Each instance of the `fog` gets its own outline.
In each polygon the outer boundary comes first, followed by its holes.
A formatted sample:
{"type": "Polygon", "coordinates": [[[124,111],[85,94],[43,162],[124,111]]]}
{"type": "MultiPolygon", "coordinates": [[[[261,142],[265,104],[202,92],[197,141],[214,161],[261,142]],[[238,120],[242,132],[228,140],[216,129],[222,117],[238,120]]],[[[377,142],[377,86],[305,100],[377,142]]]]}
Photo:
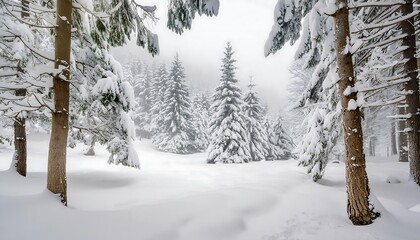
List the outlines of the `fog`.
{"type": "Polygon", "coordinates": [[[226,42],[230,41],[235,51],[234,57],[237,61],[237,77],[245,93],[250,76],[252,76],[262,99],[270,106],[271,110],[284,109],[287,104],[287,88],[291,77],[288,68],[293,59],[295,48],[287,45],[274,56],[264,57],[264,45],[273,24],[273,11],[277,0],[221,0],[219,14],[215,17],[197,16],[192,24],[192,28],[179,35],[166,28],[167,19],[166,15],[168,1],[144,1],[152,5],[157,4],[158,9],[156,15],[160,20],[156,23],[148,23],[151,30],[159,36],[160,54],[153,58],[143,49],[135,45],[134,41],[121,48],[113,49],[114,56],[123,63],[127,61],[130,54],[139,54],[146,63],[170,63],[177,51],[185,68],[187,80],[192,88],[211,91],[219,83],[221,60],[226,42]]]}

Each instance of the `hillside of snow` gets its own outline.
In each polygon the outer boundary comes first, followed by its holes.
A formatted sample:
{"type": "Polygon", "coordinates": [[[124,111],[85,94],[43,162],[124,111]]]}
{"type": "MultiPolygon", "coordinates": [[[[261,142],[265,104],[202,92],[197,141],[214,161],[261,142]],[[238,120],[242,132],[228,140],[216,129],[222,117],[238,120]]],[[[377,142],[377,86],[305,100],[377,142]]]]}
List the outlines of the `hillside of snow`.
{"type": "Polygon", "coordinates": [[[68,151],[68,208],[62,206],[58,199],[46,190],[47,158],[49,135],[34,133],[28,137],[28,177],[24,178],[8,170],[13,153],[13,146],[0,145],[0,240],[75,240],[90,239],[112,240],[116,239],[151,240],[318,240],[338,239],[343,240],[418,240],[420,235],[420,188],[408,180],[408,163],[398,163],[396,159],[379,157],[366,159],[371,189],[371,200],[382,216],[369,226],[353,226],[347,217],[344,171],[344,163],[330,163],[322,180],[315,184],[295,160],[238,164],[205,164],[206,154],[178,155],[156,151],[148,141],[136,141],[135,145],[141,161],[141,170],[107,164],[108,154],[103,147],[96,147],[97,156],[84,156],[85,146],[81,145],[68,151]]]}

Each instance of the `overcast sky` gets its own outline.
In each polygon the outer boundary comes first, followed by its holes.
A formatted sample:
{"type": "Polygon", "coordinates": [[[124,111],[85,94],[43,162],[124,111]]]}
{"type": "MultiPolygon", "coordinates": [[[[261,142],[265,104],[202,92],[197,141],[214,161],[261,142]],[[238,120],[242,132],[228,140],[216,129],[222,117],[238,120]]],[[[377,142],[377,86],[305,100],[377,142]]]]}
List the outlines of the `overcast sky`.
{"type": "Polygon", "coordinates": [[[295,48],[288,45],[274,56],[264,57],[264,45],[273,24],[273,11],[277,0],[220,0],[220,7],[218,16],[214,17],[199,16],[193,21],[191,30],[186,30],[182,35],[178,35],[166,28],[167,17],[166,17],[168,1],[146,1],[141,2],[156,4],[158,8],[156,15],[160,20],[155,24],[150,24],[151,30],[159,36],[160,53],[158,57],[152,58],[133,43],[119,49],[112,51],[116,58],[123,63],[131,53],[141,54],[145,59],[159,63],[172,61],[177,51],[185,68],[187,80],[192,88],[205,89],[212,89],[217,86],[220,78],[220,67],[226,42],[230,41],[235,52],[234,57],[237,61],[237,75],[244,92],[246,92],[245,86],[249,83],[249,76],[253,75],[262,99],[266,101],[272,109],[283,108],[287,105],[287,86],[290,81],[290,76],[288,68],[293,59],[295,48]]]}

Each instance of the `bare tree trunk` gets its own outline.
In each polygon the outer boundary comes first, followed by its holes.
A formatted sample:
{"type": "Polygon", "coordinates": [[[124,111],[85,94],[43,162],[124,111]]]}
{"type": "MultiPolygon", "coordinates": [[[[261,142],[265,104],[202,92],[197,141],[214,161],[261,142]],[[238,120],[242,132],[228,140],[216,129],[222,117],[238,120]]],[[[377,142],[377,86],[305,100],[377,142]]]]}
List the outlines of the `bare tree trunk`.
{"type": "Polygon", "coordinates": [[[67,143],[68,133],[69,87],[70,72],[69,68],[71,44],[71,26],[72,21],[71,17],[72,9],[72,0],[61,0],[57,2],[57,10],[55,46],[55,69],[63,68],[63,73],[53,77],[53,86],[55,109],[52,115],[52,127],[49,147],[48,162],[48,169],[47,188],[52,192],[60,195],[63,204],[67,206],[67,192],[66,169],[66,163],[67,143]]]}
{"type": "Polygon", "coordinates": [[[93,136],[92,138],[89,149],[88,150],[84,155],[89,156],[94,156],[95,154],[95,149],[94,151],[96,140],[95,136],[94,138],[93,136]]]}
{"type": "MultiPolygon", "coordinates": [[[[406,120],[404,119],[399,119],[398,122],[398,138],[399,158],[399,162],[408,162],[408,144],[407,133],[405,132],[406,126],[406,120]]],[[[398,106],[398,114],[402,116],[406,114],[405,106],[406,104],[405,103],[398,106]]]]}
{"type": "MultiPolygon", "coordinates": [[[[420,186],[420,154],[419,147],[420,135],[419,131],[420,117],[418,114],[419,108],[419,83],[417,79],[417,61],[415,57],[416,49],[416,43],[414,23],[414,17],[412,17],[401,23],[402,33],[407,35],[407,37],[403,38],[402,45],[405,49],[403,52],[403,58],[408,61],[404,65],[404,72],[410,79],[405,86],[406,95],[407,113],[409,116],[407,120],[408,136],[408,156],[410,163],[410,168],[411,178],[420,186]]],[[[401,11],[403,16],[411,14],[413,11],[413,0],[407,0],[405,4],[401,6],[401,11]]]]}
{"type": "Polygon", "coordinates": [[[375,156],[376,154],[376,148],[375,150],[376,144],[376,137],[373,136],[369,138],[369,156],[375,156]]]}
{"type": "Polygon", "coordinates": [[[390,132],[391,144],[391,155],[396,155],[397,153],[396,135],[396,130],[395,121],[393,120],[392,119],[390,132]]]}
{"type": "MultiPolygon", "coordinates": [[[[15,152],[13,161],[15,161],[16,165],[16,170],[21,176],[26,176],[27,168],[27,155],[26,128],[25,123],[26,125],[26,120],[24,116],[17,116],[14,120],[14,142],[15,152]]],[[[28,0],[21,0],[22,7],[21,12],[21,18],[23,19],[29,16],[29,4],[28,0]]],[[[18,89],[14,92],[16,96],[26,96],[26,89],[18,89]]]]}
{"type": "Polygon", "coordinates": [[[357,94],[354,90],[349,96],[343,93],[348,88],[354,89],[355,82],[352,58],[351,52],[344,52],[350,39],[347,0],[337,0],[337,6],[342,6],[335,14],[335,37],[337,61],[337,71],[339,78],[339,89],[342,107],[342,121],[344,140],[346,155],[346,181],[348,200],[347,207],[347,211],[349,218],[354,225],[366,225],[372,223],[372,218],[371,211],[369,207],[369,189],[368,180],[365,163],[365,156],[363,152],[363,136],[361,122],[361,116],[359,107],[355,107],[357,98],[357,94]]]}

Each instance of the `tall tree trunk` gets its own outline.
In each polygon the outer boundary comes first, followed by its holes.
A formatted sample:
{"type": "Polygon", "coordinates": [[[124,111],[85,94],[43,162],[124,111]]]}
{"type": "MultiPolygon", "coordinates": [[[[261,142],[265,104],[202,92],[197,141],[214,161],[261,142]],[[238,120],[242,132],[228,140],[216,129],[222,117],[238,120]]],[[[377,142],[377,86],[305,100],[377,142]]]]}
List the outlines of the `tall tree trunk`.
{"type": "Polygon", "coordinates": [[[396,155],[397,153],[396,135],[396,127],[394,119],[393,121],[392,119],[390,131],[391,145],[391,155],[396,155]]]}
{"type": "MultiPolygon", "coordinates": [[[[14,118],[14,143],[15,151],[14,158],[16,170],[21,176],[26,176],[27,168],[27,155],[26,128],[25,123],[26,125],[26,120],[24,116],[21,115],[14,118]]],[[[21,12],[21,18],[23,19],[29,17],[29,0],[21,0],[22,7],[21,12]]],[[[26,96],[26,89],[19,89],[15,91],[15,96],[26,96]]]]}
{"type": "Polygon", "coordinates": [[[354,106],[357,101],[357,94],[354,90],[349,96],[343,93],[348,88],[354,89],[355,82],[352,58],[351,52],[344,52],[350,39],[347,0],[337,0],[337,6],[342,6],[335,14],[335,37],[337,61],[337,71],[339,78],[339,87],[342,109],[342,121],[344,140],[346,155],[346,181],[348,201],[347,206],[347,211],[349,218],[354,225],[366,225],[372,223],[372,218],[371,211],[369,207],[369,188],[365,162],[365,156],[363,152],[363,138],[360,109],[354,106]]]}
{"type": "MultiPolygon", "coordinates": [[[[411,178],[420,186],[420,154],[419,147],[420,135],[419,131],[420,117],[418,114],[419,108],[419,83],[417,79],[417,61],[415,57],[416,49],[416,43],[414,23],[414,17],[412,17],[407,20],[402,22],[401,26],[403,34],[407,34],[407,37],[404,38],[402,42],[402,46],[407,48],[403,51],[403,56],[406,61],[404,65],[404,72],[410,80],[405,84],[407,111],[409,116],[407,120],[408,136],[408,156],[410,163],[410,168],[411,178]]],[[[406,4],[401,6],[401,11],[403,16],[411,14],[413,11],[413,0],[406,0],[406,4]]]]}
{"type": "MultiPolygon", "coordinates": [[[[408,162],[408,139],[406,131],[405,133],[406,125],[406,119],[399,119],[398,122],[398,142],[399,158],[399,162],[408,162]]],[[[406,114],[406,106],[405,101],[404,103],[398,106],[398,114],[402,116],[406,114]]]]}
{"type": "Polygon", "coordinates": [[[375,156],[376,154],[376,148],[375,150],[376,144],[376,137],[373,136],[369,138],[369,156],[375,156]]]}
{"type": "Polygon", "coordinates": [[[49,146],[48,163],[48,170],[47,187],[52,193],[60,194],[63,204],[67,206],[67,192],[66,169],[66,157],[68,132],[69,88],[70,72],[69,68],[71,45],[71,26],[72,21],[71,17],[72,9],[72,0],[61,0],[57,2],[57,11],[55,45],[55,69],[63,68],[63,74],[55,75],[53,79],[53,86],[55,109],[52,115],[52,128],[49,146]]]}

